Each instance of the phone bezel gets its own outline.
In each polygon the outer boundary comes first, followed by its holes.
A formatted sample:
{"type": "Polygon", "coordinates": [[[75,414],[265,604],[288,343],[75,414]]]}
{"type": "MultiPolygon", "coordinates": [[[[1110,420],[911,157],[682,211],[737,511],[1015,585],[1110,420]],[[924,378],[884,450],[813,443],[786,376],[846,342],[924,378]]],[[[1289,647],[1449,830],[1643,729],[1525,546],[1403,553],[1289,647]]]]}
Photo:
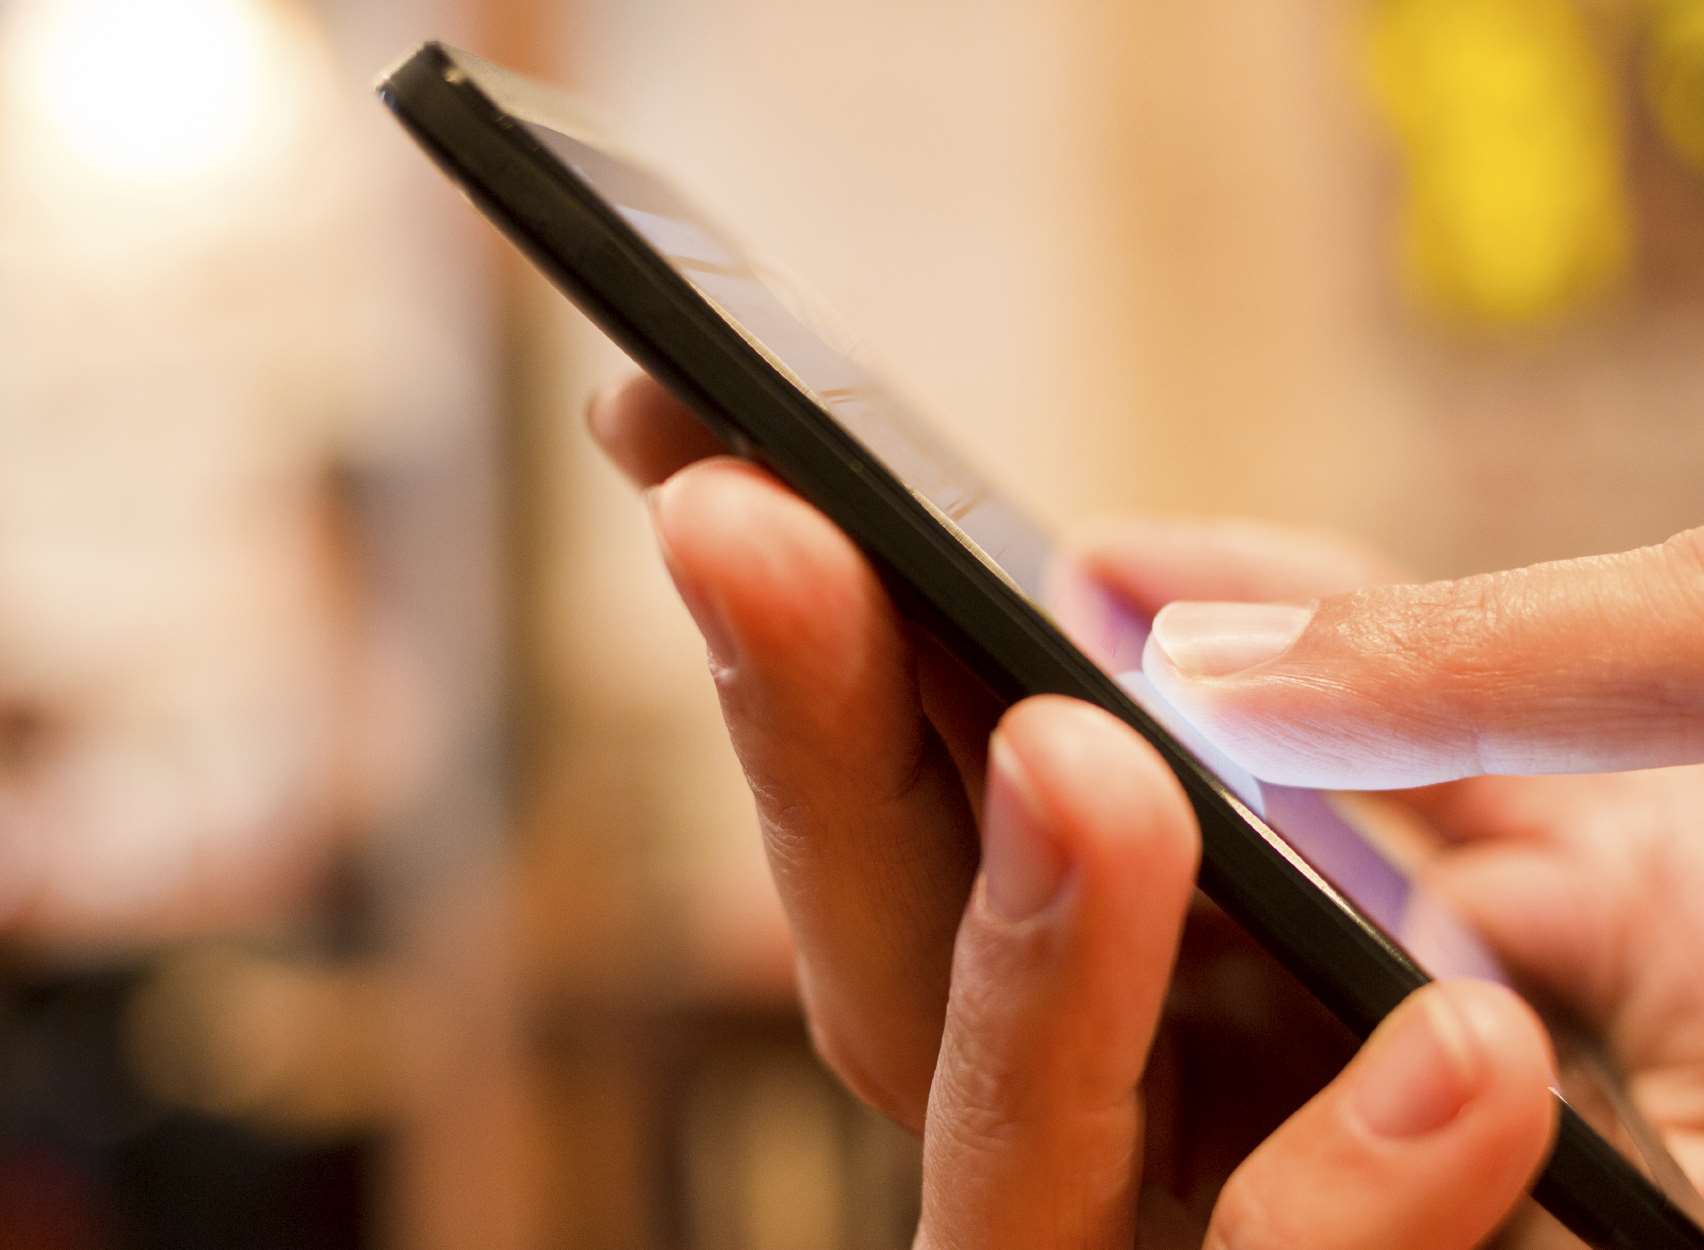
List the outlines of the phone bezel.
{"type": "MultiPolygon", "coordinates": [[[[1416,963],[1179,744],[1022,595],[944,527],[888,469],[746,341],[613,210],[479,85],[493,67],[435,42],[426,44],[383,80],[379,93],[413,137],[504,233],[613,340],[674,392],[743,455],[759,460],[827,515],[865,551],[911,608],[1002,696],[1011,699],[1052,692],[1094,702],[1133,726],[1156,747],[1180,778],[1202,828],[1201,888],[1361,1037],[1428,978],[1416,963]]],[[[1559,1098],[1561,1119],[1557,1144],[1532,1193],[1587,1243],[1610,1250],[1701,1250],[1704,1232],[1559,1098]]]]}

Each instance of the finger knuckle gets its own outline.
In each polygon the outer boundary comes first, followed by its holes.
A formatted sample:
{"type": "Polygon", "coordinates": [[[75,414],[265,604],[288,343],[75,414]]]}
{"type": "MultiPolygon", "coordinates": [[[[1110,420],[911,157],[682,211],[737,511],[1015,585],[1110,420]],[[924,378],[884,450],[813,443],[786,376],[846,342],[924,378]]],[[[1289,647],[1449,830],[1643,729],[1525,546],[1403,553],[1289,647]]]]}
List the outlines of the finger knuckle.
{"type": "Polygon", "coordinates": [[[1040,1028],[1018,1005],[1028,994],[1018,986],[1035,983],[1038,971],[1057,964],[1043,953],[1053,947],[1053,936],[1045,933],[997,937],[971,922],[960,935],[949,1014],[930,1093],[932,1107],[942,1112],[938,1119],[966,1144],[981,1143],[994,1149],[1026,1133],[1039,1121],[1053,1117],[1060,1110],[1048,1100],[1071,1087],[1059,1081],[1062,1069],[1074,1071],[1079,1065],[1064,1058],[1092,1052],[1095,1048],[1062,1034],[1059,1020],[1040,1028]]]}
{"type": "Polygon", "coordinates": [[[940,1122],[962,1146],[995,1149],[1021,1136],[1032,1117],[1023,1094],[1023,1082],[1010,1063],[991,1049],[963,1039],[944,1055],[932,1095],[938,1105],[952,1109],[940,1122]]]}
{"type": "Polygon", "coordinates": [[[807,803],[795,793],[748,771],[747,780],[757,812],[758,831],[772,873],[780,889],[785,890],[796,880],[807,881],[811,861],[813,813],[807,803]]]}
{"type": "Polygon", "coordinates": [[[1435,672],[1441,668],[1445,677],[1465,679],[1476,684],[1499,670],[1499,650],[1490,643],[1504,630],[1510,615],[1511,585],[1497,574],[1483,574],[1439,584],[1432,593],[1419,596],[1411,625],[1403,641],[1408,658],[1417,666],[1435,672]]]}
{"type": "MultiPolygon", "coordinates": [[[[1338,623],[1352,652],[1366,664],[1352,669],[1353,696],[1366,716],[1366,724],[1394,732],[1395,739],[1423,741],[1451,751],[1464,760],[1478,763],[1482,753],[1481,731],[1494,720],[1504,694],[1516,678],[1506,668],[1507,652],[1496,643],[1507,630],[1519,592],[1496,575],[1479,575],[1462,579],[1356,592],[1341,602],[1338,623]]],[[[1357,747],[1373,755],[1386,749],[1381,739],[1358,740],[1357,747]]],[[[1334,685],[1342,678],[1332,673],[1325,679],[1334,685]]]]}

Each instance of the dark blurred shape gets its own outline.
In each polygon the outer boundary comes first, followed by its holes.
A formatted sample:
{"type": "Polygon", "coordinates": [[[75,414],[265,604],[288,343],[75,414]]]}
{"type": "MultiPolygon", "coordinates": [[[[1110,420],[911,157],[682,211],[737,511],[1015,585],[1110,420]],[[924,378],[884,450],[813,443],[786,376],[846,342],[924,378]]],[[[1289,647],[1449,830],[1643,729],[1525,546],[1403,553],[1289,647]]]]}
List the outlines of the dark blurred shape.
{"type": "Polygon", "coordinates": [[[85,975],[15,981],[5,990],[0,1036],[0,1246],[48,1250],[291,1250],[306,1246],[358,1250],[371,1245],[370,1191],[376,1181],[381,1140],[360,1132],[321,1139],[293,1139],[225,1119],[161,1105],[140,1087],[130,1063],[126,1021],[146,971],[132,967],[85,975]]]}

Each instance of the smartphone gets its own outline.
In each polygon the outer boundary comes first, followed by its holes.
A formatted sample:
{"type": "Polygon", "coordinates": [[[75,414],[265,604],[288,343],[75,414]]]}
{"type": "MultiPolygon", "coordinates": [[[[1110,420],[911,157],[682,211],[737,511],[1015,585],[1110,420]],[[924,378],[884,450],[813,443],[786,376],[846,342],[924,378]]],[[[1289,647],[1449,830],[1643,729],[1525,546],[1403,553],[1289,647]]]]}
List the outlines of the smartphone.
{"type": "MultiPolygon", "coordinates": [[[[1148,624],[1110,596],[1074,612],[1070,634],[1046,610],[1052,548],[1045,534],[970,470],[870,374],[836,346],[657,173],[574,124],[572,103],[546,88],[468,54],[431,42],[412,54],[379,85],[382,98],[441,169],[613,340],[681,398],[735,450],[764,464],[856,541],[910,610],[1005,698],[1055,692],[1092,702],[1123,718],[1153,743],[1182,781],[1203,832],[1202,889],[1361,1037],[1433,975],[1508,978],[1483,942],[1403,871],[1372,834],[1323,793],[1262,784],[1221,756],[1160,700],[1139,671],[1148,624]]],[[[1602,1250],[1704,1250],[1698,1195],[1632,1106],[1601,1048],[1551,1016],[1563,1068],[1559,1137],[1533,1195],[1582,1240],[1602,1250]]]]}

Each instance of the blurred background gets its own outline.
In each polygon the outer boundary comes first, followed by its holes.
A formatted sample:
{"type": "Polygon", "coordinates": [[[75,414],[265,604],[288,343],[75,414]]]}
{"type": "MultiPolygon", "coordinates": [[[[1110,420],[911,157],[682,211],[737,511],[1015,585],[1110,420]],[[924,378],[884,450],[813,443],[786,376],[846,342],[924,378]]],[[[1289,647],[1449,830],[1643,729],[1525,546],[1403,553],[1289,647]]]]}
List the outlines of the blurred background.
{"type": "Polygon", "coordinates": [[[439,36],[568,85],[764,256],[806,279],[860,349],[1032,509],[1062,526],[1120,511],[1247,514],[1347,529],[1433,576],[1647,543],[1704,519],[1704,0],[1287,0],[1266,5],[715,0],[0,0],[0,1248],[643,1247],[845,1250],[908,1244],[915,1147],[841,1095],[813,1061],[791,998],[790,955],[696,639],[664,583],[639,509],[581,434],[582,406],[623,362],[455,196],[371,98],[374,76],[422,37],[439,36]]]}

